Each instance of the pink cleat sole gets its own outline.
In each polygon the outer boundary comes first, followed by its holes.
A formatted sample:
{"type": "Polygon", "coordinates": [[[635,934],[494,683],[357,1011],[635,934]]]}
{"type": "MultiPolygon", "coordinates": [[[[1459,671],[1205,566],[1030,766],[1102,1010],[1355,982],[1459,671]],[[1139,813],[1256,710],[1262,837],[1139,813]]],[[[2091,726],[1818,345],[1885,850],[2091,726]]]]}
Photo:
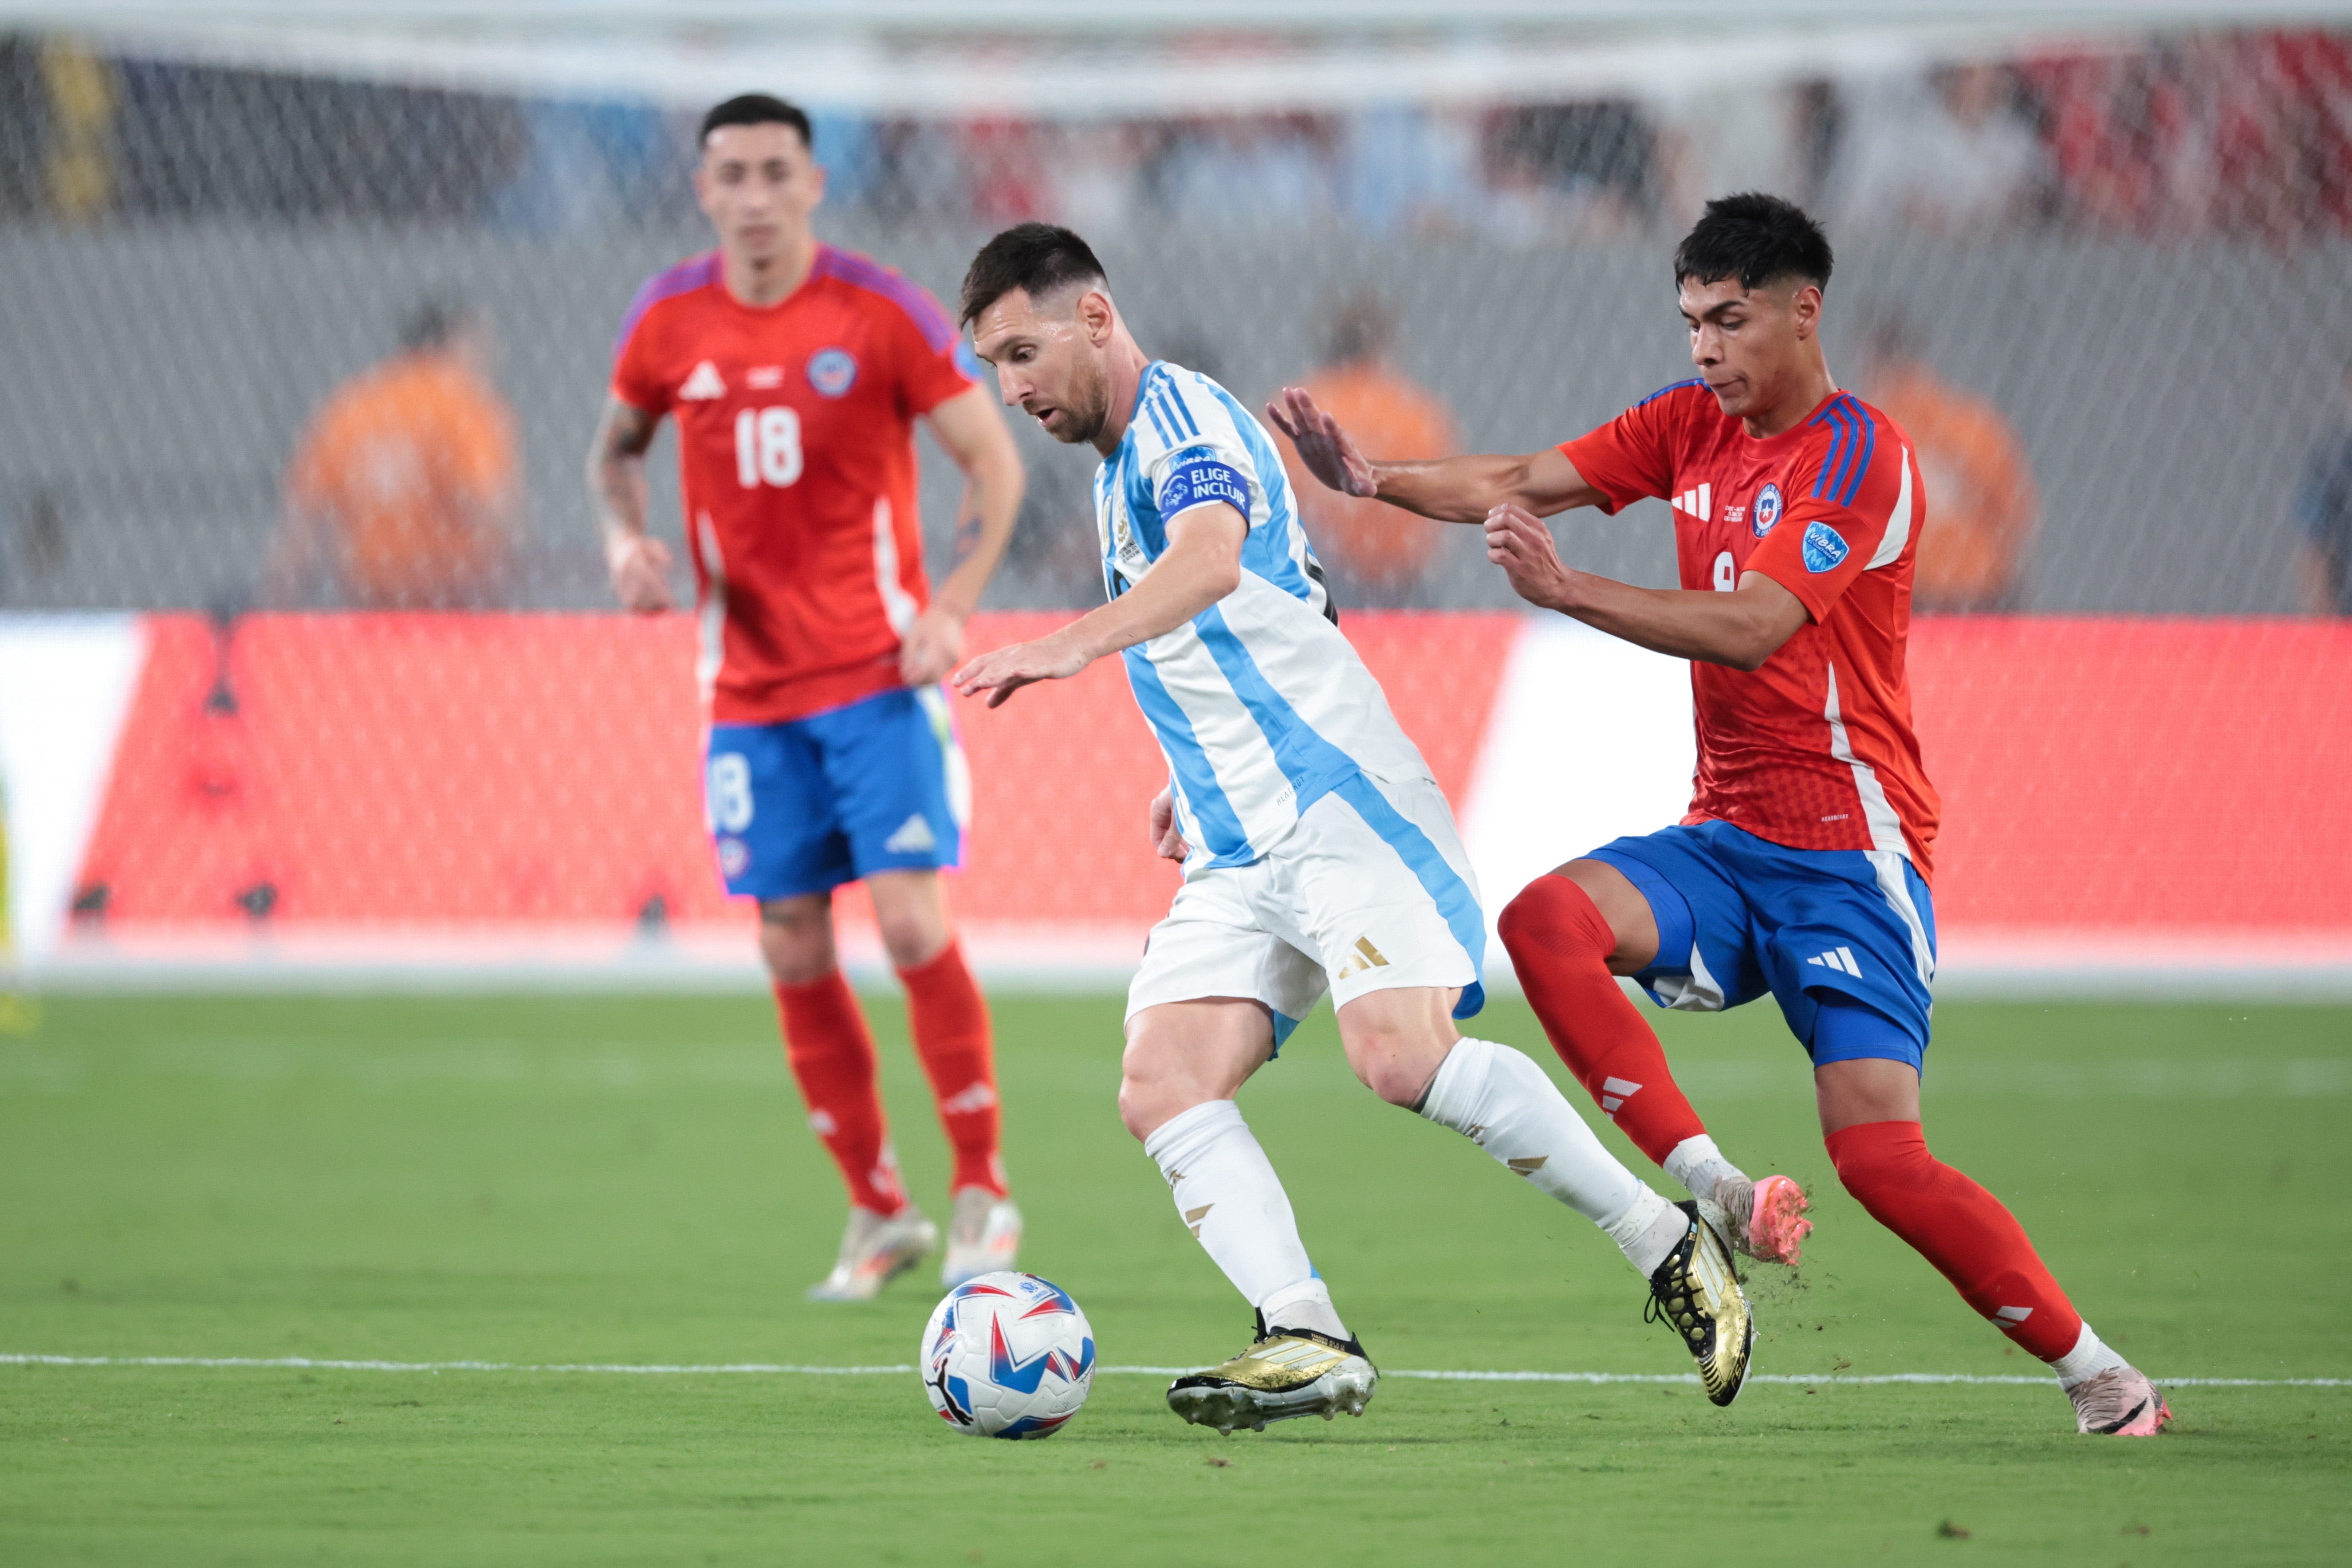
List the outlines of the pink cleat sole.
{"type": "Polygon", "coordinates": [[[2127,1365],[2105,1370],[2066,1391],[2076,1410],[2079,1432],[2085,1435],[2155,1436],[2174,1418],[2161,1393],[2144,1374],[2127,1365]]]}
{"type": "Polygon", "coordinates": [[[1800,1262],[1801,1244],[1813,1226],[1811,1221],[1802,1216],[1810,1205],[1800,1184],[1787,1175],[1774,1174],[1764,1177],[1755,1184],[1752,1212],[1747,1227],[1749,1250],[1758,1259],[1794,1266],[1800,1262]]]}

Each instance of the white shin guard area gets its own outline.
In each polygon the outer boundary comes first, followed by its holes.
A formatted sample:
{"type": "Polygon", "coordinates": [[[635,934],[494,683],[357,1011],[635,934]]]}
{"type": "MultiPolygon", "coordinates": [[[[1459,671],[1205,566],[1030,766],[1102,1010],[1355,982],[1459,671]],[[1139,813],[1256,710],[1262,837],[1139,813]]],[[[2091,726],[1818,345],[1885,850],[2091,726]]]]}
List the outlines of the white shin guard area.
{"type": "Polygon", "coordinates": [[[1628,1213],[1646,1189],[1601,1143],[1535,1061],[1508,1046],[1466,1037],[1457,1042],[1433,1078],[1421,1110],[1424,1118],[1465,1134],[1515,1173],[1604,1228],[1628,1213]]]}
{"type": "Polygon", "coordinates": [[[1153,1131],[1144,1146],[1169,1184],[1181,1219],[1233,1284],[1255,1308],[1289,1294],[1314,1279],[1314,1268],[1299,1238],[1291,1205],[1276,1172],[1233,1100],[1217,1100],[1191,1108],[1153,1131]]]}

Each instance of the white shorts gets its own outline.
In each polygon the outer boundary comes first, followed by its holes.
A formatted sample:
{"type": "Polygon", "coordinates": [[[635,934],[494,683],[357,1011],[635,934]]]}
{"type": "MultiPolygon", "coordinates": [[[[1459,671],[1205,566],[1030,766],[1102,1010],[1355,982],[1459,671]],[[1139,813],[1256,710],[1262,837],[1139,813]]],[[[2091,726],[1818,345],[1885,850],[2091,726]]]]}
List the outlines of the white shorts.
{"type": "Polygon", "coordinates": [[[1272,1013],[1276,1048],[1328,988],[1337,1006],[1374,990],[1429,986],[1463,988],[1454,1016],[1467,1017],[1483,1005],[1482,973],[1486,929],[1475,878],[1441,789],[1427,778],[1385,783],[1359,774],[1318,800],[1258,859],[1249,865],[1193,870],[1151,935],[1129,995],[1128,1018],[1152,1005],[1208,997],[1255,998],[1272,1013]]]}

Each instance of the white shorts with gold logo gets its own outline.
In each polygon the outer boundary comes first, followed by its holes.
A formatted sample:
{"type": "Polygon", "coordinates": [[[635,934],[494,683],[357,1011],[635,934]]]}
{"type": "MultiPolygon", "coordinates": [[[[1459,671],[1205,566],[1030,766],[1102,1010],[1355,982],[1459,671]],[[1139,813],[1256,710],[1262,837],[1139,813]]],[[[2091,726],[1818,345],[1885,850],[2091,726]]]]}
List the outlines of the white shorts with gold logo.
{"type": "Polygon", "coordinates": [[[1463,988],[1454,1016],[1467,1018],[1483,1005],[1482,971],[1486,928],[1475,878],[1444,795],[1429,778],[1381,782],[1358,773],[1313,803],[1288,831],[1251,865],[1193,869],[1153,932],[1129,991],[1127,1016],[1160,1004],[1212,997],[1254,998],[1272,1013],[1276,1048],[1328,988],[1337,1007],[1375,990],[1426,986],[1463,988]]]}

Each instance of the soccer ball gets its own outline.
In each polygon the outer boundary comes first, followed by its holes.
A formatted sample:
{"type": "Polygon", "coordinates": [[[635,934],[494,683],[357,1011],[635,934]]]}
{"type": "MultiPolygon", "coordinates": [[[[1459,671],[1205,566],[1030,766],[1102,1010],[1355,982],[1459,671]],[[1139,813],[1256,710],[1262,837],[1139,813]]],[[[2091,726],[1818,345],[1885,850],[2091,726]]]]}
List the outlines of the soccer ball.
{"type": "Polygon", "coordinates": [[[921,1340],[919,1368],[932,1406],[948,1425],[967,1435],[1016,1439],[1048,1436],[1076,1415],[1089,1394],[1097,1350],[1086,1315],[1065,1291],[1035,1275],[1000,1270],[979,1276],[950,1292],[931,1313],[921,1340]]]}

